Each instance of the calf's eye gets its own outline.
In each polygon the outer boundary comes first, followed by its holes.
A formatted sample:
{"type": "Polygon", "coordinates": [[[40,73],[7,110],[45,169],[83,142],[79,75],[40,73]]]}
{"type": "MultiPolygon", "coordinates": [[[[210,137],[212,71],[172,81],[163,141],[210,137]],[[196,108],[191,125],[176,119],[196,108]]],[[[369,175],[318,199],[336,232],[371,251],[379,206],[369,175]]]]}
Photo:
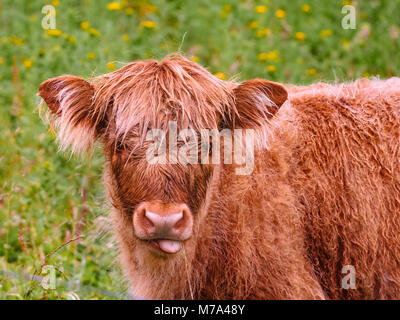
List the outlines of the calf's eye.
{"type": "Polygon", "coordinates": [[[125,146],[121,141],[117,141],[115,149],[116,149],[116,152],[122,152],[126,150],[125,146]]]}

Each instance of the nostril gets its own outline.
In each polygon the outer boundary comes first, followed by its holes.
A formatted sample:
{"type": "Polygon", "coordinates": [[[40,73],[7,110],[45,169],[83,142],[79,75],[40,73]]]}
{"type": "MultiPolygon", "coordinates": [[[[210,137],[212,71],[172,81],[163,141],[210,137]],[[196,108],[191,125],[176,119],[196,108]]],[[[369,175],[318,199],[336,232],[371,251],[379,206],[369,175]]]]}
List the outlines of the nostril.
{"type": "Polygon", "coordinates": [[[188,219],[188,215],[186,210],[184,210],[181,215],[180,219],[178,220],[177,221],[174,226],[177,230],[178,229],[185,227],[187,224],[188,219]]]}
{"type": "Polygon", "coordinates": [[[145,209],[143,209],[138,212],[138,214],[139,222],[140,220],[142,227],[146,228],[144,229],[149,229],[154,228],[154,224],[146,215],[146,211],[145,209]]]}

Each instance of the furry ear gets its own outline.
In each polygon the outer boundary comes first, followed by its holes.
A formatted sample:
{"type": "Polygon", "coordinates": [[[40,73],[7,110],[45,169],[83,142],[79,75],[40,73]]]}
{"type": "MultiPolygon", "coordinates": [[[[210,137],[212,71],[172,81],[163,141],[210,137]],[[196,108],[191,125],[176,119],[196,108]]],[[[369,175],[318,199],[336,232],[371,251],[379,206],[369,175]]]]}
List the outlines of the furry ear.
{"type": "Polygon", "coordinates": [[[66,150],[70,146],[73,153],[78,153],[91,151],[97,134],[97,120],[94,114],[93,106],[94,88],[90,83],[79,77],[66,75],[50,79],[41,84],[39,90],[39,96],[41,96],[49,108],[49,113],[53,114],[51,123],[54,123],[57,130],[57,139],[62,150],[66,150]]]}
{"type": "Polygon", "coordinates": [[[236,105],[236,117],[234,117],[234,124],[233,122],[230,127],[247,129],[251,128],[255,129],[264,126],[286,100],[288,95],[286,89],[281,85],[277,83],[261,79],[254,79],[252,80],[244,81],[234,89],[234,94],[236,105]]]}

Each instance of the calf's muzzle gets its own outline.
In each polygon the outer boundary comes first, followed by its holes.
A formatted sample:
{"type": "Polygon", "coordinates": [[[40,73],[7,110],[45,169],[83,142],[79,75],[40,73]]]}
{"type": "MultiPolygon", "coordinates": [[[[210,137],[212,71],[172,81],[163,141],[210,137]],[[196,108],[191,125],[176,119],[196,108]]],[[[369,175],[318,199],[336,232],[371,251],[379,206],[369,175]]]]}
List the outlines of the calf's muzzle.
{"type": "Polygon", "coordinates": [[[192,214],[187,205],[183,204],[179,204],[155,202],[142,202],[135,210],[133,216],[133,225],[136,236],[140,239],[148,242],[153,249],[166,253],[177,253],[182,248],[183,242],[191,236],[192,232],[193,219],[192,214]]]}

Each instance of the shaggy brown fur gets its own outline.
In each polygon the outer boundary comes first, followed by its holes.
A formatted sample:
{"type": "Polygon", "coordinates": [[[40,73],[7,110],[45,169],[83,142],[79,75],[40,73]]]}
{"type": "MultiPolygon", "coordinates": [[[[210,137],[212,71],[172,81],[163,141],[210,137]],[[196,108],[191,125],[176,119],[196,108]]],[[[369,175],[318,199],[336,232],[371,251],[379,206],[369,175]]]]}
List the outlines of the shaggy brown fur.
{"type": "Polygon", "coordinates": [[[103,142],[107,160],[104,177],[105,185],[113,205],[113,220],[120,247],[122,264],[132,285],[132,293],[145,298],[270,299],[373,299],[400,298],[400,79],[395,78],[384,81],[361,80],[354,83],[338,85],[318,84],[305,87],[283,86],[263,80],[250,80],[240,84],[219,80],[198,65],[179,57],[168,57],[162,61],[142,61],[134,62],[115,72],[93,79],[90,83],[76,77],[66,76],[48,80],[41,85],[39,92],[55,116],[61,147],[72,145],[73,151],[89,150],[96,138],[103,142]],[[235,165],[183,165],[179,164],[149,165],[144,157],[147,146],[144,136],[149,128],[167,129],[168,120],[177,120],[179,128],[255,128],[256,132],[255,168],[251,175],[235,175],[235,165]],[[155,256],[136,238],[132,221],[133,210],[144,201],[187,204],[193,215],[193,235],[183,243],[183,250],[169,257],[155,256]],[[354,265],[356,272],[356,289],[341,289],[344,265],[354,265]]]}

